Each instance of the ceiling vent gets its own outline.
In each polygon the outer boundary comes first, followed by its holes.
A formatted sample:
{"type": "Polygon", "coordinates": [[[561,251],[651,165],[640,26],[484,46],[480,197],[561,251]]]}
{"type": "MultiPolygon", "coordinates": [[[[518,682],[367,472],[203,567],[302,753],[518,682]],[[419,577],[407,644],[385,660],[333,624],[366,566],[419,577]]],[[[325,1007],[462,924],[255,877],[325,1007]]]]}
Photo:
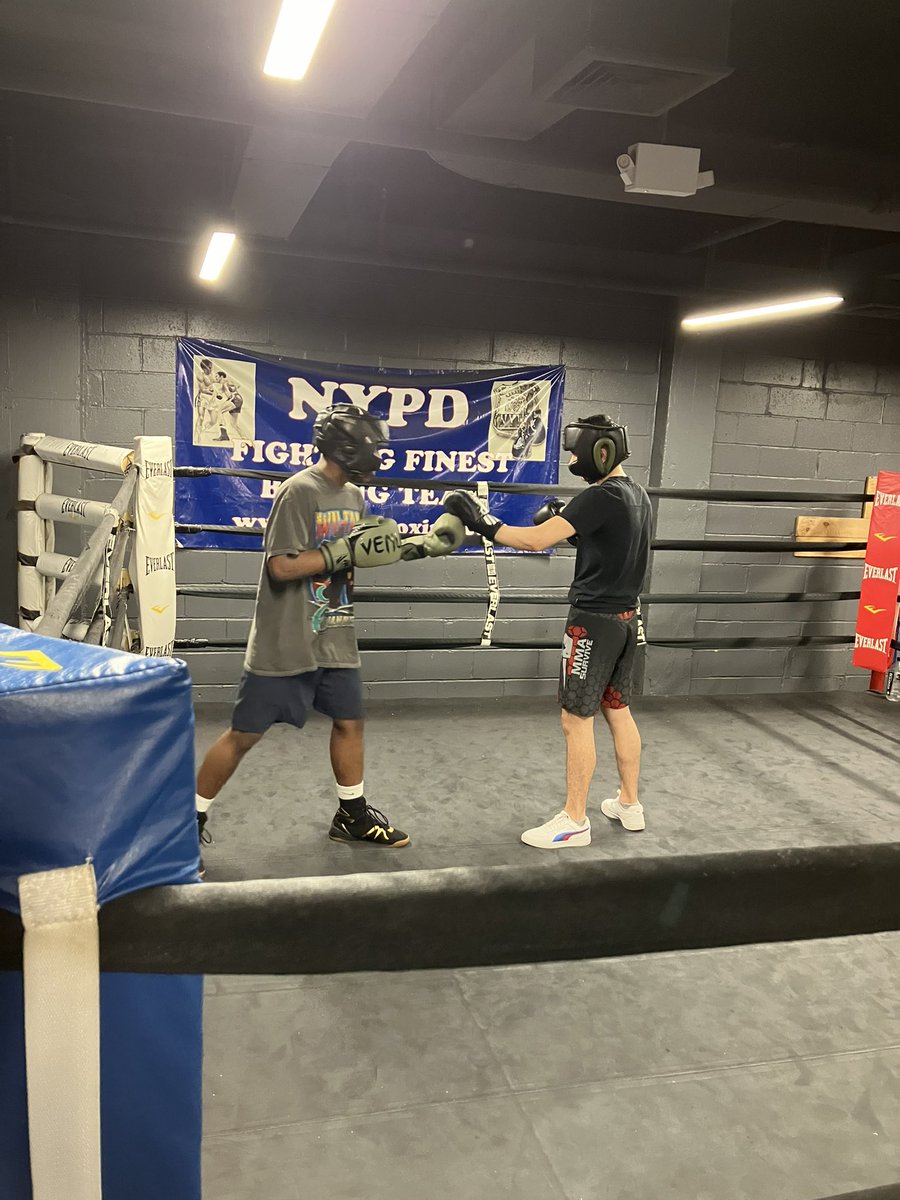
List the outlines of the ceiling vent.
{"type": "Polygon", "coordinates": [[[658,117],[731,73],[726,61],[731,9],[727,0],[556,0],[553,22],[537,36],[534,65],[534,93],[544,100],[584,109],[658,117]]]}
{"type": "Polygon", "coordinates": [[[548,99],[584,109],[647,115],[659,115],[707,86],[710,81],[707,77],[668,68],[595,60],[583,68],[570,80],[558,88],[548,99]]]}

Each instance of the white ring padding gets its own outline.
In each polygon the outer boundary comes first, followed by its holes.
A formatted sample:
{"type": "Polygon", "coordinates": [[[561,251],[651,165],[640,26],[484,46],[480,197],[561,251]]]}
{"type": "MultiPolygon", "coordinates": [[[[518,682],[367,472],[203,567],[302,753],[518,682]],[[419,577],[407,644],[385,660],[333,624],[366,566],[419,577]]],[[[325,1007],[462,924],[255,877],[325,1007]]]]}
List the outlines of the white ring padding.
{"type": "Polygon", "coordinates": [[[35,502],[37,515],[44,519],[69,524],[75,524],[94,527],[107,515],[112,511],[111,506],[104,502],[45,493],[38,496],[35,502]]]}
{"type": "Polygon", "coordinates": [[[69,621],[64,628],[61,636],[68,640],[79,642],[84,641],[90,627],[87,622],[81,620],[79,621],[69,621]]]}
{"type": "MultiPolygon", "coordinates": [[[[43,551],[51,553],[56,550],[56,530],[53,522],[43,521],[44,533],[44,542],[43,551]]],[[[54,467],[51,462],[42,460],[44,468],[44,479],[42,493],[53,494],[53,477],[54,467]]],[[[54,580],[45,577],[44,581],[45,587],[45,608],[49,607],[55,593],[56,585],[54,580]]]]}
{"type": "Polygon", "coordinates": [[[133,451],[126,448],[84,442],[68,439],[49,436],[45,436],[33,443],[34,452],[42,459],[69,466],[79,467],[95,471],[102,471],[123,475],[133,462],[133,451]]]}
{"type": "Polygon", "coordinates": [[[110,511],[92,533],[74,568],[67,576],[48,607],[40,624],[40,632],[49,637],[59,637],[97,574],[98,568],[102,569],[108,539],[119,520],[118,514],[125,513],[132,503],[136,476],[133,470],[128,471],[116,496],[110,506],[110,511]]]}
{"type": "Polygon", "coordinates": [[[44,577],[55,579],[62,579],[68,576],[74,568],[77,562],[77,557],[64,555],[56,553],[45,552],[38,555],[36,566],[37,571],[44,577]]]}
{"type": "Polygon", "coordinates": [[[30,1155],[33,1200],[102,1200],[101,1183],[99,940],[96,883],[92,865],[28,874],[19,878],[19,896],[24,929],[23,958],[26,1062],[30,1155]]]}
{"type": "Polygon", "coordinates": [[[134,505],[135,539],[130,574],[134,586],[140,618],[141,652],[144,656],[169,656],[173,653],[176,627],[176,597],[173,453],[171,439],[163,436],[144,436],[136,439],[135,463],[138,474],[134,505]]]}
{"type": "MultiPolygon", "coordinates": [[[[34,454],[23,453],[18,462],[18,498],[20,506],[17,515],[17,547],[19,554],[28,559],[35,559],[46,550],[46,525],[34,509],[21,507],[34,503],[45,490],[45,463],[34,454]]],[[[18,568],[18,587],[19,627],[27,631],[35,628],[44,612],[47,601],[45,580],[34,565],[25,564],[20,561],[18,568]],[[25,617],[22,613],[35,613],[36,617],[25,617]]],[[[22,438],[22,448],[44,438],[44,434],[29,434],[22,438]]]]}

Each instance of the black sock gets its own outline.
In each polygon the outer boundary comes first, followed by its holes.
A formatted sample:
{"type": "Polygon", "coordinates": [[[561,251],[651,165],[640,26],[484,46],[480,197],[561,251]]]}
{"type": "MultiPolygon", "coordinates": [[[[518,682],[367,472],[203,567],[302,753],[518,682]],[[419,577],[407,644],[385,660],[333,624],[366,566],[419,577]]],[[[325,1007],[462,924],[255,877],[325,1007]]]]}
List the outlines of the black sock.
{"type": "Polygon", "coordinates": [[[366,800],[364,796],[349,800],[343,800],[339,802],[341,808],[349,816],[352,821],[356,821],[364,818],[366,807],[366,800]]]}

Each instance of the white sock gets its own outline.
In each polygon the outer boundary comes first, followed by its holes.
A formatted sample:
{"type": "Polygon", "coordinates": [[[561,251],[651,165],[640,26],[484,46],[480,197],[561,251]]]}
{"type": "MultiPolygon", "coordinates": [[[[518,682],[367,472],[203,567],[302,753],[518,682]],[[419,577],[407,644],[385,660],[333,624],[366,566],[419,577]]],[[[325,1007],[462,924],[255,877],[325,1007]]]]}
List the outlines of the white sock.
{"type": "Polygon", "coordinates": [[[364,781],[360,781],[358,785],[347,786],[336,784],[339,801],[349,801],[359,799],[364,796],[364,781]]]}
{"type": "Polygon", "coordinates": [[[196,811],[199,813],[204,813],[208,811],[214,801],[213,799],[206,798],[195,792],[195,797],[196,811]]]}

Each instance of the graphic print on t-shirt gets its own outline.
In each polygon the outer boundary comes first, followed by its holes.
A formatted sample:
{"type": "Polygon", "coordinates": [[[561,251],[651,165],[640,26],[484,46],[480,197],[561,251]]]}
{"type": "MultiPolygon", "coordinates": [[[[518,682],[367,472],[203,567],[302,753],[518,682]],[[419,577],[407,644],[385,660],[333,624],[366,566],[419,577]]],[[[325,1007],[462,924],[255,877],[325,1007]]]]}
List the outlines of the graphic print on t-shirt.
{"type": "MultiPolygon", "coordinates": [[[[352,599],[353,589],[352,573],[348,570],[342,570],[330,576],[318,577],[314,576],[309,579],[312,630],[316,635],[330,628],[352,625],[354,620],[352,599]]],[[[338,508],[316,512],[315,544],[318,548],[322,543],[345,535],[359,522],[360,514],[357,509],[338,508]]]]}

